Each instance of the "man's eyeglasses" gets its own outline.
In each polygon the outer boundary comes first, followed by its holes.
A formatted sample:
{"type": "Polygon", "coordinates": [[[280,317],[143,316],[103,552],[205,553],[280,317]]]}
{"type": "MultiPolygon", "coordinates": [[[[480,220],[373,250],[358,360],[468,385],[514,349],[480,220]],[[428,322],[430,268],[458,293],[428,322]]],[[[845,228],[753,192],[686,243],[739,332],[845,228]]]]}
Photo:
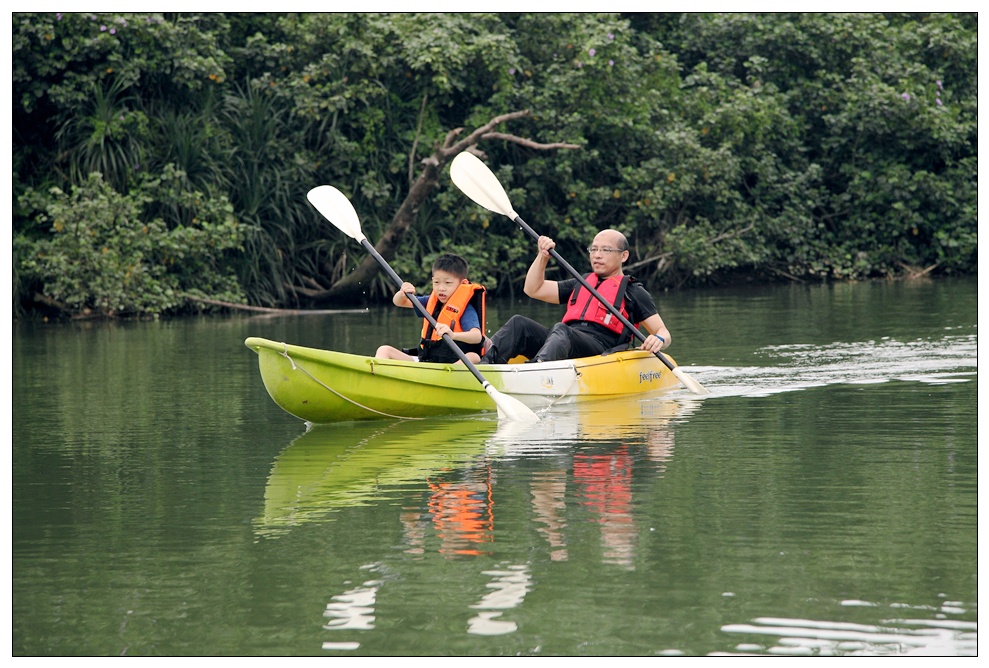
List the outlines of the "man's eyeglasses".
{"type": "Polygon", "coordinates": [[[605,247],[589,246],[586,251],[590,254],[594,254],[598,252],[605,253],[605,254],[612,253],[620,253],[625,251],[609,247],[605,247]]]}

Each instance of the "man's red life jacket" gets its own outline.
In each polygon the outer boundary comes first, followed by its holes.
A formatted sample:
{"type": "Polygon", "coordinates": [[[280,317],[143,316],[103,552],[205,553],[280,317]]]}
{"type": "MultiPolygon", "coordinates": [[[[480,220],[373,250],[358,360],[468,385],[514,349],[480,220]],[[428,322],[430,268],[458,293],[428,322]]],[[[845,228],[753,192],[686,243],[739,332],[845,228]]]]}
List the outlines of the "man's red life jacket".
{"type": "MultiPolygon", "coordinates": [[[[568,307],[562,321],[566,323],[581,321],[596,323],[612,331],[618,335],[622,335],[626,328],[620,319],[616,317],[588,290],[579,284],[575,288],[568,303],[568,307]]],[[[626,319],[630,319],[625,302],[627,287],[631,277],[624,275],[602,278],[590,272],[584,279],[596,289],[598,293],[612,304],[626,319]],[[592,282],[592,278],[597,279],[597,286],[592,282]]]]}

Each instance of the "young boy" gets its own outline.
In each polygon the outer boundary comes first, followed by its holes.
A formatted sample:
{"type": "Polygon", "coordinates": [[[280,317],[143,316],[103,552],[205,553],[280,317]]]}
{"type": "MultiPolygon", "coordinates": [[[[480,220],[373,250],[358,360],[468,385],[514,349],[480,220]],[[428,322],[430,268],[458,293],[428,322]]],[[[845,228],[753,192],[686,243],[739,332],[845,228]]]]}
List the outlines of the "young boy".
{"type": "MultiPolygon", "coordinates": [[[[443,254],[436,259],[432,267],[432,291],[430,295],[416,297],[437,322],[435,330],[424,317],[421,339],[418,348],[401,350],[389,345],[381,345],[375,353],[375,358],[444,363],[457,362],[461,360],[443,339],[443,334],[449,334],[471,362],[477,363],[483,351],[485,318],[484,287],[467,280],[468,264],[462,257],[451,254],[443,254]]],[[[405,308],[414,307],[405,293],[415,293],[416,289],[411,283],[405,282],[393,297],[393,304],[405,308]]]]}

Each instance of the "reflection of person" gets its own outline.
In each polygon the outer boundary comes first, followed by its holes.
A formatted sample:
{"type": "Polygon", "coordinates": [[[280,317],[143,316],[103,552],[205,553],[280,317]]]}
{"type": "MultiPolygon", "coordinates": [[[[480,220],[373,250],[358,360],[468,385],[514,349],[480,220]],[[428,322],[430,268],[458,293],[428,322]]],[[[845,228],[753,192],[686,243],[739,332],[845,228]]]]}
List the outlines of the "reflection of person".
{"type": "Polygon", "coordinates": [[[596,515],[596,521],[600,524],[602,540],[605,547],[603,562],[619,564],[633,570],[637,533],[632,514],[632,477],[633,459],[626,444],[611,453],[601,454],[577,453],[574,457],[573,475],[575,484],[580,491],[581,503],[596,515]]]}
{"type": "MultiPolygon", "coordinates": [[[[480,360],[484,363],[505,363],[519,354],[535,362],[591,356],[624,346],[631,342],[633,335],[610,311],[575,278],[558,281],[546,280],[545,272],[555,241],[544,236],[538,239],[539,252],[527,272],[524,288],[525,293],[535,299],[556,304],[567,304],[568,308],[561,321],[549,329],[526,316],[514,315],[495,333],[486,352],[480,360]]],[[[644,326],[649,334],[639,347],[654,353],[669,345],[671,337],[648,291],[632,277],[623,273],[622,266],[629,256],[627,239],[617,230],[605,230],[598,233],[588,249],[592,271],[584,279],[614,305],[632,324],[644,326]]]]}
{"type": "Polygon", "coordinates": [[[550,557],[552,561],[565,561],[569,558],[563,531],[566,527],[565,511],[566,477],[566,471],[558,470],[534,475],[531,484],[532,506],[537,518],[543,526],[537,526],[537,531],[545,537],[551,548],[550,557]]]}
{"type": "MultiPolygon", "coordinates": [[[[443,339],[443,334],[448,334],[471,362],[477,363],[483,350],[484,312],[484,287],[467,280],[468,264],[461,256],[445,254],[438,257],[432,266],[432,291],[430,295],[415,296],[437,322],[436,329],[423,317],[422,336],[418,348],[401,350],[389,345],[380,345],[375,354],[376,358],[445,363],[456,362],[460,359],[443,339]]],[[[392,298],[397,307],[414,308],[406,293],[415,294],[416,290],[412,283],[405,282],[392,298]]]]}

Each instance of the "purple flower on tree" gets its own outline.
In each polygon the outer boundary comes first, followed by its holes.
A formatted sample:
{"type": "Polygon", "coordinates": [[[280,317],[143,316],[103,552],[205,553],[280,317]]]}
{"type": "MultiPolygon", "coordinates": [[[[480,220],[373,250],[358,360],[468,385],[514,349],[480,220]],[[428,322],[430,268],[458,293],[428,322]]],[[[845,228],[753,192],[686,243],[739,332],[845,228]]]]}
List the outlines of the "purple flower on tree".
{"type": "Polygon", "coordinates": [[[589,54],[589,56],[593,57],[594,56],[596,52],[594,48],[590,48],[588,52],[589,54]]]}
{"type": "Polygon", "coordinates": [[[105,32],[107,30],[107,26],[102,24],[100,28],[101,32],[105,32]]]}
{"type": "Polygon", "coordinates": [[[57,21],[61,21],[62,19],[62,15],[59,11],[59,13],[56,13],[56,17],[57,21]]]}
{"type": "Polygon", "coordinates": [[[910,100],[910,96],[909,93],[904,92],[901,96],[904,100],[908,101],[910,100]]]}
{"type": "Polygon", "coordinates": [[[936,84],[939,90],[943,90],[942,80],[938,80],[937,79],[936,84]]]}

